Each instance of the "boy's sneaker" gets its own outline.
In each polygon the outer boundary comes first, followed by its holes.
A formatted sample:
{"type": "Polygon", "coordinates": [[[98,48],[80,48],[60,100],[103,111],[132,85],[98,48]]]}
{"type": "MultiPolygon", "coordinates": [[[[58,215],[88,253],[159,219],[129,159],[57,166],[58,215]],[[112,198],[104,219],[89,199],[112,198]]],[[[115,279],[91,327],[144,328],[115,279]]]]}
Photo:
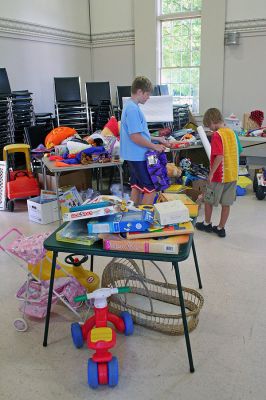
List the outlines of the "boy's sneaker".
{"type": "Polygon", "coordinates": [[[204,222],[197,222],[196,225],[196,229],[201,230],[199,231],[204,231],[210,233],[213,231],[212,225],[211,223],[207,225],[204,224],[204,222]]]}
{"type": "Polygon", "coordinates": [[[222,238],[226,236],[226,233],[224,228],[220,229],[219,230],[218,226],[213,226],[212,230],[214,230],[212,231],[218,235],[218,236],[222,238]]]}

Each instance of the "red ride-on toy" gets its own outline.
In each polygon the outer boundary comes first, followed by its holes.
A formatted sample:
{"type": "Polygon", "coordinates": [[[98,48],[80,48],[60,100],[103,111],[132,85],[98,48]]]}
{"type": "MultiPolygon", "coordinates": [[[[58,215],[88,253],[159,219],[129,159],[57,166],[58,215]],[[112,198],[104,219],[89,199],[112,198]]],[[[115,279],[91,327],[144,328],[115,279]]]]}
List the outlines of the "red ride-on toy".
{"type": "Polygon", "coordinates": [[[31,168],[30,159],[30,146],[26,144],[13,144],[3,147],[3,159],[7,164],[7,168],[6,201],[6,206],[9,211],[14,212],[14,200],[18,199],[22,199],[34,196],[39,196],[40,192],[40,189],[36,178],[34,178],[31,168]],[[11,171],[9,165],[9,159],[10,155],[16,153],[24,153],[26,162],[26,170],[17,170],[11,171]]]}
{"type": "Polygon", "coordinates": [[[76,302],[92,300],[94,304],[94,315],[87,320],[84,324],[74,323],[71,326],[72,339],[76,348],[81,348],[86,340],[88,348],[96,351],[88,361],[88,383],[91,388],[97,388],[99,384],[107,384],[112,387],[116,386],[119,380],[118,361],[109,351],[116,343],[116,333],[112,328],[107,326],[108,321],[112,323],[118,331],[127,335],[133,334],[134,328],[132,317],[128,312],[122,312],[120,317],[109,312],[107,304],[107,298],[113,294],[130,292],[130,287],[122,287],[118,288],[103,288],[82,296],[78,296],[74,299],[76,302]]]}

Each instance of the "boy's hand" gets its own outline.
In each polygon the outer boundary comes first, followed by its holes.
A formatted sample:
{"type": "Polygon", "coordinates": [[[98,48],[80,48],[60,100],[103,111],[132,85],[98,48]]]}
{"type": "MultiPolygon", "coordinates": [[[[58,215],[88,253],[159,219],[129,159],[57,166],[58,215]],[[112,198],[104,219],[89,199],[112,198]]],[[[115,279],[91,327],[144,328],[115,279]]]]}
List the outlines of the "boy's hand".
{"type": "Polygon", "coordinates": [[[160,152],[164,152],[165,150],[165,146],[161,144],[153,144],[152,146],[152,150],[160,152]]]}
{"type": "Polygon", "coordinates": [[[171,147],[170,142],[168,140],[167,141],[165,137],[159,137],[157,138],[156,138],[158,142],[166,147],[171,147]]]}

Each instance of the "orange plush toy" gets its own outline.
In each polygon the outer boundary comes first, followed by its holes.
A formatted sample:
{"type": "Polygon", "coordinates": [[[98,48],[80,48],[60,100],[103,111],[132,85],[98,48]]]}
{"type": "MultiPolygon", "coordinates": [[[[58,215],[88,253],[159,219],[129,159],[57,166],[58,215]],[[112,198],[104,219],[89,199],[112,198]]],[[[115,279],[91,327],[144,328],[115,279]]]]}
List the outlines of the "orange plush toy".
{"type": "Polygon", "coordinates": [[[60,126],[54,129],[50,132],[47,135],[45,139],[45,146],[48,150],[49,149],[57,145],[61,144],[62,141],[69,137],[73,136],[78,133],[77,132],[74,128],[60,126]]]}
{"type": "Polygon", "coordinates": [[[114,136],[118,138],[119,138],[120,134],[120,124],[114,116],[112,116],[104,127],[102,131],[102,135],[105,136],[114,136]]]}

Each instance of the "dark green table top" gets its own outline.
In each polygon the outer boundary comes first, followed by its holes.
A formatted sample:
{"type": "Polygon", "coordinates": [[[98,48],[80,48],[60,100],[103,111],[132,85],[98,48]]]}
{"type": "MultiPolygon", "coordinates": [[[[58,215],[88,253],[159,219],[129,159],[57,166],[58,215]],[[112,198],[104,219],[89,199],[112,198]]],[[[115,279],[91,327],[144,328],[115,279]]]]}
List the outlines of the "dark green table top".
{"type": "Polygon", "coordinates": [[[180,245],[178,254],[149,253],[106,250],[102,248],[102,241],[95,242],[92,246],[83,245],[57,241],[56,238],[56,232],[64,227],[68,223],[64,223],[44,241],[44,248],[48,250],[60,253],[60,252],[67,253],[74,253],[82,255],[93,255],[107,257],[112,257],[132,259],[151,260],[156,261],[171,262],[180,262],[186,260],[189,256],[193,238],[193,234],[190,235],[188,243],[180,245]]]}

